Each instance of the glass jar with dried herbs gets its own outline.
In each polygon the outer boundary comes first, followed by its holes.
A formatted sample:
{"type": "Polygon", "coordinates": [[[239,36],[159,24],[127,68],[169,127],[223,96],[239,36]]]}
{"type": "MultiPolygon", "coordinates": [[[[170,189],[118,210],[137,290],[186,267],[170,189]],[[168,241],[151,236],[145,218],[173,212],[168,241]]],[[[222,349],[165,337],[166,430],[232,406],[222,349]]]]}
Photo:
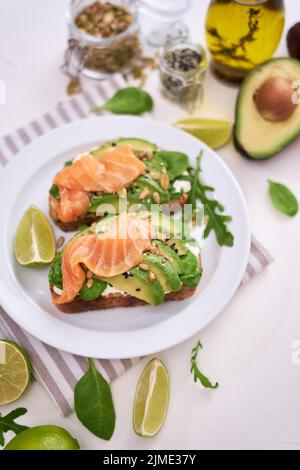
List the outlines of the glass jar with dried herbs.
{"type": "Polygon", "coordinates": [[[95,1],[87,0],[72,0],[68,14],[70,38],[63,69],[72,78],[78,77],[80,73],[92,78],[103,79],[109,74],[117,72],[125,72],[134,67],[141,54],[139,35],[138,10],[134,0],[95,1]]]}
{"type": "Polygon", "coordinates": [[[204,73],[207,67],[206,53],[201,45],[192,43],[187,39],[183,37],[175,37],[169,39],[165,47],[161,49],[159,56],[160,77],[163,89],[163,93],[166,97],[179,104],[191,114],[201,104],[203,96],[203,81],[204,73]]]}
{"type": "Polygon", "coordinates": [[[241,81],[249,71],[259,64],[271,58],[277,47],[283,31],[285,18],[284,13],[284,0],[211,0],[207,15],[206,26],[206,34],[208,47],[212,57],[213,68],[217,75],[230,81],[241,81]]]}

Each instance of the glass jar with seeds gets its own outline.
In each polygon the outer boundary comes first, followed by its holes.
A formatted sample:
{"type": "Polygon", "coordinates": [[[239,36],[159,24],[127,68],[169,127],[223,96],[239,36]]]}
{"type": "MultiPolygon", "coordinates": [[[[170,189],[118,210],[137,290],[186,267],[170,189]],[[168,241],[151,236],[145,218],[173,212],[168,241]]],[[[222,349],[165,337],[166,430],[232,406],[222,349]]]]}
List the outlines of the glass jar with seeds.
{"type": "Polygon", "coordinates": [[[179,103],[189,112],[192,113],[201,104],[203,96],[203,81],[204,73],[207,67],[206,55],[202,46],[190,42],[186,39],[182,37],[171,38],[166,45],[160,52],[159,57],[160,76],[164,95],[170,99],[179,103]]]}
{"type": "Polygon", "coordinates": [[[68,49],[66,53],[63,71],[74,79],[79,77],[80,73],[92,78],[101,79],[112,73],[119,72],[125,72],[133,68],[140,57],[141,51],[139,33],[138,11],[135,0],[92,1],[88,0],[72,0],[68,15],[70,36],[68,49]]]}

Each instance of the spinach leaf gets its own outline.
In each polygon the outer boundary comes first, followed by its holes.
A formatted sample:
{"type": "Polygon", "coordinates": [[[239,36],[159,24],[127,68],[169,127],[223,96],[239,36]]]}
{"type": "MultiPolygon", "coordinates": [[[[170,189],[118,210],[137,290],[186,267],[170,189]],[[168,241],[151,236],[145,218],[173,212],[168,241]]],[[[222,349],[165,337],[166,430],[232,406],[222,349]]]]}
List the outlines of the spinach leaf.
{"type": "Polygon", "coordinates": [[[187,251],[187,253],[180,257],[183,273],[179,276],[183,284],[189,287],[194,288],[199,284],[202,274],[202,270],[201,270],[198,257],[190,251],[187,251]]]}
{"type": "Polygon", "coordinates": [[[106,440],[110,439],[114,431],[115,425],[115,413],[113,401],[110,388],[108,384],[101,374],[97,370],[92,360],[88,359],[89,368],[82,378],[78,381],[75,387],[74,396],[75,410],[78,418],[85,427],[91,432],[98,437],[106,440]]]}
{"type": "Polygon", "coordinates": [[[60,253],[57,253],[51,266],[48,277],[49,281],[50,286],[55,286],[60,289],[63,289],[62,270],[61,271],[62,256],[62,252],[58,252],[60,253]]]}
{"type": "Polygon", "coordinates": [[[179,176],[181,176],[184,171],[186,171],[189,165],[189,160],[187,155],[181,152],[165,151],[155,152],[155,155],[165,162],[170,179],[173,180],[179,176]]]}
{"type": "Polygon", "coordinates": [[[60,194],[58,186],[55,184],[53,184],[50,189],[49,192],[52,196],[58,200],[60,200],[60,194]]]}
{"type": "Polygon", "coordinates": [[[193,349],[192,351],[191,362],[191,374],[192,372],[194,378],[194,382],[200,381],[203,387],[207,388],[214,389],[218,388],[219,384],[217,382],[214,386],[211,382],[199,369],[197,365],[197,358],[199,351],[203,348],[201,343],[199,340],[196,345],[193,349]]]}
{"type": "Polygon", "coordinates": [[[80,291],[79,292],[79,297],[84,300],[89,301],[94,300],[101,296],[107,285],[107,283],[93,276],[92,278],[93,282],[92,286],[88,288],[88,283],[89,279],[86,279],[84,284],[80,291]]]}
{"type": "Polygon", "coordinates": [[[27,409],[23,408],[17,408],[9,413],[5,416],[1,416],[1,413],[0,416],[0,445],[4,447],[4,433],[11,431],[16,435],[27,429],[29,427],[15,423],[15,419],[23,415],[27,412],[27,409]]]}
{"type": "Polygon", "coordinates": [[[269,181],[269,195],[274,207],[282,213],[291,217],[293,217],[298,213],[299,209],[299,205],[297,199],[287,186],[277,182],[269,181]]]}
{"type": "Polygon", "coordinates": [[[139,88],[133,87],[127,87],[116,92],[114,96],[110,99],[102,106],[96,107],[91,109],[91,112],[96,112],[104,110],[110,111],[116,114],[123,114],[138,115],[143,113],[151,111],[153,107],[153,101],[150,95],[145,91],[139,88]]]}

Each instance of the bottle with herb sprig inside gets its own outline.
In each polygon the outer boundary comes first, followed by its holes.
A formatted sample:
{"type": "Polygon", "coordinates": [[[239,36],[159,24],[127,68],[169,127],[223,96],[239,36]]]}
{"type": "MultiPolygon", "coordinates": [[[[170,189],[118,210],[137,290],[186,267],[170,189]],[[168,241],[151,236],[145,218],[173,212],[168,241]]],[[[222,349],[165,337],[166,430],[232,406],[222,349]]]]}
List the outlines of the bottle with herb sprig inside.
{"type": "Polygon", "coordinates": [[[216,74],[230,81],[240,82],[250,70],[259,64],[271,58],[276,49],[281,38],[284,26],[284,0],[212,0],[207,14],[206,27],[207,44],[213,60],[212,65],[216,74]]]}

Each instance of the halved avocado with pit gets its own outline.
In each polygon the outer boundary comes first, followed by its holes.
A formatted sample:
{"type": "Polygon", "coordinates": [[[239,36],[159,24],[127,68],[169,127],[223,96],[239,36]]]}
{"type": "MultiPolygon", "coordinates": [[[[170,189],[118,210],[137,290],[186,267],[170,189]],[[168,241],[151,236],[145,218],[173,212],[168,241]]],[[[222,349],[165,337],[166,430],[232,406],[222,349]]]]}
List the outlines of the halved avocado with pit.
{"type": "Polygon", "coordinates": [[[137,267],[131,269],[127,272],[120,275],[106,278],[102,277],[101,279],[114,287],[123,291],[139,299],[143,300],[149,304],[154,305],[159,305],[163,303],[164,299],[164,291],[161,285],[157,279],[154,279],[153,282],[149,282],[148,272],[137,267]]]}
{"type": "Polygon", "coordinates": [[[292,105],[292,100],[298,98],[299,102],[299,86],[297,92],[297,82],[300,78],[300,61],[288,58],[276,58],[261,64],[248,74],[241,87],[237,101],[236,109],[235,142],[236,148],[244,155],[257,160],[267,159],[276,154],[300,136],[300,104],[292,105]],[[260,90],[265,91],[263,96],[257,95],[260,90]],[[287,94],[286,86],[289,82],[290,89],[287,94]],[[280,80],[276,87],[276,80],[279,76],[280,80]],[[262,89],[263,85],[268,85],[269,79],[270,87],[266,86],[262,89]],[[271,108],[264,111],[264,106],[271,108]],[[272,92],[274,97],[272,104],[272,92]],[[256,100],[260,97],[260,103],[256,100]],[[283,116],[281,121],[279,115],[283,116]],[[278,116],[276,120],[276,111],[278,116]]]}

